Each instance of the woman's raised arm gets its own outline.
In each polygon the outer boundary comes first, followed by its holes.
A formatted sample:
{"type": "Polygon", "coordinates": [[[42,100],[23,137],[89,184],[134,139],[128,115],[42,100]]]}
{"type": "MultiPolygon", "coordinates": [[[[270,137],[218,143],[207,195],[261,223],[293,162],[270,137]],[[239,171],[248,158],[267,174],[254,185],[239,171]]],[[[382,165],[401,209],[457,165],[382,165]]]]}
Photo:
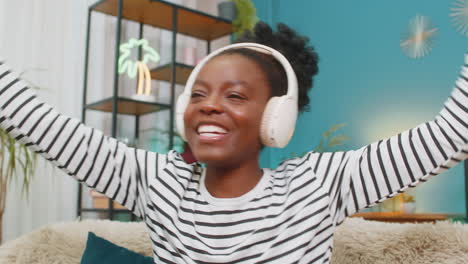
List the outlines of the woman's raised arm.
{"type": "Polygon", "coordinates": [[[409,187],[413,187],[417,184],[445,171],[468,157],[468,63],[468,55],[465,55],[465,62],[451,95],[446,102],[443,108],[433,121],[427,122],[409,130],[387,139],[379,141],[354,151],[330,153],[309,153],[306,158],[317,176],[321,178],[323,185],[329,190],[331,214],[334,218],[335,223],[341,223],[345,218],[361,209],[383,201],[400,193],[409,187]]]}
{"type": "Polygon", "coordinates": [[[40,101],[24,81],[20,80],[18,76],[8,68],[4,62],[0,61],[0,128],[5,130],[16,139],[41,155],[63,171],[121,204],[139,216],[144,215],[143,210],[145,203],[145,196],[147,182],[146,175],[146,163],[155,164],[161,155],[131,148],[113,138],[106,136],[100,131],[84,125],[78,120],[60,114],[52,107],[40,101]]]}

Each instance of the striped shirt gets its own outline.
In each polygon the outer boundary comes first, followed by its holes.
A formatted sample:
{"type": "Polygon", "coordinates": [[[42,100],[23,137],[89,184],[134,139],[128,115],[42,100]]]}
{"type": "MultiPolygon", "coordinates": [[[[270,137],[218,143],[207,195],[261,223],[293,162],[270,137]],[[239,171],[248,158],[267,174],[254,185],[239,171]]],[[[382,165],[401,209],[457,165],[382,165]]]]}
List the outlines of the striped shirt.
{"type": "Polygon", "coordinates": [[[104,135],[99,131],[84,125],[78,120],[60,114],[52,107],[38,100],[32,90],[1,62],[0,67],[0,127],[79,181],[103,193],[126,207],[144,220],[148,228],[156,263],[330,263],[333,244],[333,234],[336,228],[347,216],[395,195],[448,169],[467,157],[468,117],[468,67],[464,66],[451,95],[435,119],[392,137],[352,151],[329,153],[310,152],[300,158],[286,160],[275,169],[264,169],[263,177],[251,191],[237,198],[217,198],[210,195],[204,184],[204,169],[197,163],[187,164],[176,151],[171,151],[165,155],[128,147],[115,139],[104,135]]]}

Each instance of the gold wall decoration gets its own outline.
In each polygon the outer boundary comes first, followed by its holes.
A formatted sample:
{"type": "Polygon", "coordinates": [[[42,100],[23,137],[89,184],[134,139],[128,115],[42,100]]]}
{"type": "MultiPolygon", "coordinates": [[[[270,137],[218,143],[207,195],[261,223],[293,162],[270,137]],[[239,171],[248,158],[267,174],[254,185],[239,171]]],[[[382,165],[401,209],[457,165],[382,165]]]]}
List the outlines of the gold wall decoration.
{"type": "Polygon", "coordinates": [[[429,17],[424,16],[420,15],[416,15],[409,23],[406,32],[404,33],[400,42],[400,46],[405,55],[411,58],[420,58],[425,56],[433,49],[434,39],[438,29],[434,27],[429,17]]]}
{"type": "Polygon", "coordinates": [[[452,5],[450,16],[453,24],[456,28],[456,30],[465,36],[468,36],[468,0],[456,0],[452,5]]]}

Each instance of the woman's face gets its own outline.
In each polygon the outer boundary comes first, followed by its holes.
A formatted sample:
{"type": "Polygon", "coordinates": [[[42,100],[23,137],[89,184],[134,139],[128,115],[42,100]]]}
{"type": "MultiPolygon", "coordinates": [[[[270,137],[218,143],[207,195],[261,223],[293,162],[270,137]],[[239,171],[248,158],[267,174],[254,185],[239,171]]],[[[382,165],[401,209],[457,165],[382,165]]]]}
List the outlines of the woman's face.
{"type": "Polygon", "coordinates": [[[196,159],[201,162],[218,167],[234,167],[239,166],[244,162],[258,157],[261,148],[260,133],[260,128],[263,112],[270,96],[270,89],[264,73],[255,62],[239,54],[229,54],[216,57],[209,61],[201,70],[192,89],[192,95],[184,116],[186,138],[196,159]]]}

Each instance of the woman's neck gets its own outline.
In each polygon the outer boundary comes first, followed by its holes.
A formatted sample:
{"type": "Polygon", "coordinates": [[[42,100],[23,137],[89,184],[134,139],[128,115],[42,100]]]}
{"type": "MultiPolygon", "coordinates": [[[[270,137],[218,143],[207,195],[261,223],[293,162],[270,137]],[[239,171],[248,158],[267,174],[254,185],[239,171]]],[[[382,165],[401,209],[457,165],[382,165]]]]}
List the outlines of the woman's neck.
{"type": "Polygon", "coordinates": [[[252,160],[241,166],[232,168],[222,168],[211,166],[207,166],[205,184],[207,189],[212,196],[219,198],[233,198],[241,196],[254,188],[260,180],[263,174],[261,169],[258,164],[258,160],[252,160]]]}

